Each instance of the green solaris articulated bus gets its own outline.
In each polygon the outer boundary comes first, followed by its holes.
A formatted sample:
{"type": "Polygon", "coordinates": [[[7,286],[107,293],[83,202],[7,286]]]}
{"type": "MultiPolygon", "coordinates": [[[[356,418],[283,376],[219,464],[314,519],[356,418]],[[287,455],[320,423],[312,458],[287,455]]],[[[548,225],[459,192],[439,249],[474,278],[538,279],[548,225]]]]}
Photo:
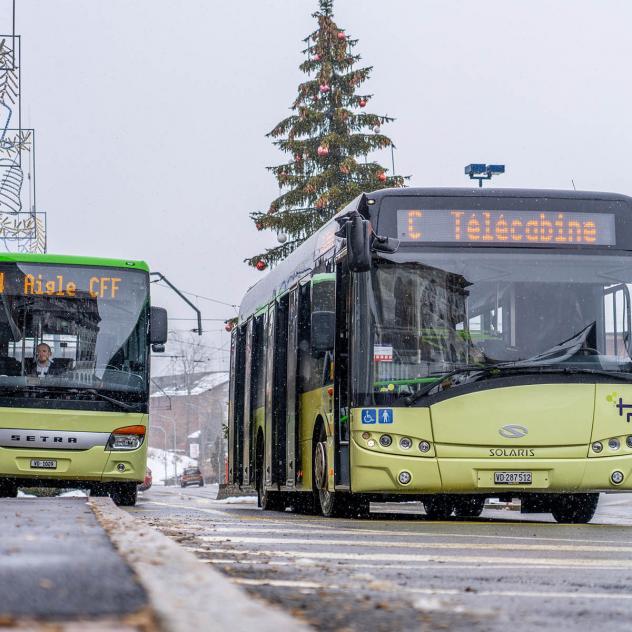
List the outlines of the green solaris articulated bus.
{"type": "Polygon", "coordinates": [[[558,522],[588,522],[594,514],[600,493],[632,490],[632,326],[630,288],[632,284],[632,198],[614,194],[555,191],[410,188],[380,191],[358,197],[246,294],[232,338],[229,426],[229,483],[257,488],[263,508],[277,510],[292,508],[329,515],[367,515],[370,502],[421,500],[429,517],[480,516],[486,498],[520,499],[523,512],[551,512],[558,522]]]}
{"type": "Polygon", "coordinates": [[[48,255],[1,254],[0,259],[0,497],[17,496],[18,487],[76,487],[89,489],[93,495],[110,495],[118,505],[135,504],[137,486],[145,475],[147,446],[150,346],[161,351],[168,335],[166,310],[149,305],[149,270],[144,262],[48,255]]]}

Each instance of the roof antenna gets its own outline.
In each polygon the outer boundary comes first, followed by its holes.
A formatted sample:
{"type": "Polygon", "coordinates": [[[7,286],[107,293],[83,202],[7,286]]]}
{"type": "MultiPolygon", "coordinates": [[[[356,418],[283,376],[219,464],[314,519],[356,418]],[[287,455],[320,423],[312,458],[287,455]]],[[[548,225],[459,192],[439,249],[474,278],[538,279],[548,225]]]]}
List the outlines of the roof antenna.
{"type": "Polygon", "coordinates": [[[573,179],[571,177],[571,181],[573,186],[573,190],[575,191],[577,190],[573,179]]]}

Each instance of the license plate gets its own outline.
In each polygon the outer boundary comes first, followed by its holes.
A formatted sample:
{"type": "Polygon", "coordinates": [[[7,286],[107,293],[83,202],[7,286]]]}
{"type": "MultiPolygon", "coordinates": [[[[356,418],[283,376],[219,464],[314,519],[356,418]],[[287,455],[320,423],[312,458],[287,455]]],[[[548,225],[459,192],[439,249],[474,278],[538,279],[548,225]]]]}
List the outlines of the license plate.
{"type": "Polygon", "coordinates": [[[494,484],[517,485],[528,485],[532,484],[532,472],[520,471],[521,472],[515,471],[511,472],[494,472],[494,484]]]}
{"type": "Polygon", "coordinates": [[[30,463],[31,468],[42,469],[56,469],[57,465],[57,461],[50,459],[44,459],[40,460],[32,459],[30,463]]]}

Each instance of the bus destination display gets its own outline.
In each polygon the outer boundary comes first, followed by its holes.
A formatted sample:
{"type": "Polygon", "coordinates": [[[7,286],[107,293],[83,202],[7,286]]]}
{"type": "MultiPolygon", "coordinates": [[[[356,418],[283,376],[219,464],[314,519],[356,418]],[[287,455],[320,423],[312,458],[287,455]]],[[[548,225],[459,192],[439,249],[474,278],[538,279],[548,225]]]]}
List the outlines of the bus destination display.
{"type": "Polygon", "coordinates": [[[72,276],[66,272],[62,273],[51,272],[47,275],[24,273],[15,279],[15,275],[5,276],[5,272],[0,272],[0,294],[8,293],[12,295],[35,296],[53,296],[71,298],[84,295],[93,298],[117,299],[123,279],[120,277],[95,275],[81,280],[72,276]]]}
{"type": "Polygon", "coordinates": [[[615,233],[614,214],[598,213],[485,210],[446,210],[399,209],[397,213],[397,237],[402,241],[417,242],[473,243],[532,245],[542,244],[551,245],[562,245],[566,244],[599,246],[615,244],[615,233]]]}

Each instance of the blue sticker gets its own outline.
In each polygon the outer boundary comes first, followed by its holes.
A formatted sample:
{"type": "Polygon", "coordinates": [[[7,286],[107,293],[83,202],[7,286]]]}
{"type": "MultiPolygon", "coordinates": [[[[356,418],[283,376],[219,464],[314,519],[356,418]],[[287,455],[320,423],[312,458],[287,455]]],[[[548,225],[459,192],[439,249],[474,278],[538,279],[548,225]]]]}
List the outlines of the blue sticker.
{"type": "Polygon", "coordinates": [[[380,424],[393,424],[393,409],[379,409],[378,414],[378,419],[380,424]]]}
{"type": "Polygon", "coordinates": [[[362,409],[362,424],[375,424],[377,417],[377,411],[373,409],[362,409]]]}

